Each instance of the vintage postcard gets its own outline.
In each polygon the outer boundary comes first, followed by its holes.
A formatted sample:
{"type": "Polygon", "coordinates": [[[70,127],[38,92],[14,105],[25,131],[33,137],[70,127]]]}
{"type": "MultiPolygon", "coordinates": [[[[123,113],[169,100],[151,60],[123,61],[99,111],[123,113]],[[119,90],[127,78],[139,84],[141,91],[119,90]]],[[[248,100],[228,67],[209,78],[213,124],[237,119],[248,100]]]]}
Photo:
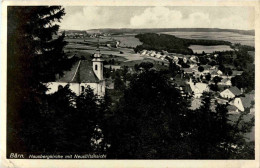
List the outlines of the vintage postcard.
{"type": "Polygon", "coordinates": [[[259,167],[259,81],[257,77],[259,62],[259,1],[214,1],[210,2],[200,1],[109,1],[79,1],[71,2],[49,1],[2,1],[1,43],[1,167],[30,167],[34,168],[47,167],[228,167],[241,168],[246,167],[255,168],[259,167]]]}

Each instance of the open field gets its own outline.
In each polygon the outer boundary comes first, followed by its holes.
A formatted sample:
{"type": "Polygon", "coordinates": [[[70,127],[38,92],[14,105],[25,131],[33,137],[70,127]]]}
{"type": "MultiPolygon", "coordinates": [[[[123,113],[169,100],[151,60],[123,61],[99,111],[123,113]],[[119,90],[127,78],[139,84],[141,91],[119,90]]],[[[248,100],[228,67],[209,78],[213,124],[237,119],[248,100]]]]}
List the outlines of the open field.
{"type": "Polygon", "coordinates": [[[228,41],[232,43],[240,43],[243,45],[255,46],[254,41],[254,36],[250,35],[246,35],[230,32],[162,32],[162,34],[168,34],[173,35],[180,38],[193,39],[217,40],[221,40],[228,41]]]}
{"type": "Polygon", "coordinates": [[[139,45],[143,44],[139,41],[140,40],[134,37],[136,35],[119,35],[121,36],[117,35],[119,36],[113,36],[113,39],[117,40],[115,41],[120,41],[120,42],[119,46],[121,47],[125,47],[134,48],[138,45],[139,45]]]}
{"type": "MultiPolygon", "coordinates": [[[[104,55],[112,55],[125,58],[126,61],[143,60],[143,57],[142,57],[138,54],[135,53],[133,49],[125,48],[112,48],[101,46],[100,47],[101,53],[104,55]]],[[[97,46],[93,45],[91,46],[84,44],[80,44],[71,42],[65,47],[65,51],[67,52],[74,53],[74,52],[76,53],[80,51],[83,56],[85,54],[83,53],[89,54],[93,54],[97,52],[96,50],[97,46]]]]}
{"type": "Polygon", "coordinates": [[[227,51],[234,50],[229,47],[231,46],[223,45],[210,46],[198,45],[192,45],[188,47],[193,50],[194,53],[198,53],[199,54],[203,52],[204,51],[206,53],[213,53],[215,51],[227,51]]]}

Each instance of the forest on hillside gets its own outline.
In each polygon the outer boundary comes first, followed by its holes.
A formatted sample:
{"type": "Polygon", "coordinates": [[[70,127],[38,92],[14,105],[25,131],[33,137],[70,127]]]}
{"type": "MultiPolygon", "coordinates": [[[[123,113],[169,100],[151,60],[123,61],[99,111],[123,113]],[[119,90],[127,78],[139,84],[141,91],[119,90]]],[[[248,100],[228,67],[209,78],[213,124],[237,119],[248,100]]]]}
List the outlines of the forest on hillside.
{"type": "Polygon", "coordinates": [[[147,33],[143,34],[139,34],[134,37],[138,38],[143,44],[142,45],[138,45],[135,49],[136,53],[144,49],[151,50],[160,51],[165,50],[169,52],[175,53],[186,54],[193,54],[193,51],[189,48],[187,48],[191,45],[204,45],[208,46],[215,45],[231,45],[231,43],[226,41],[218,40],[213,40],[193,39],[185,39],[176,37],[172,35],[162,34],[150,33],[147,33]]]}

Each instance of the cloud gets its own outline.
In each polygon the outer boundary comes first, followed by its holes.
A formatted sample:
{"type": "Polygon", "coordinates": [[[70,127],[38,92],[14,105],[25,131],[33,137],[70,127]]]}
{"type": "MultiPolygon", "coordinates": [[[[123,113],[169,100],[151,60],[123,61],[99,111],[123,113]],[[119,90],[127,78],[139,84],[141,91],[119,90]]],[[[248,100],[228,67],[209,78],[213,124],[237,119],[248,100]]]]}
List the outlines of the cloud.
{"type": "Polygon", "coordinates": [[[235,15],[231,15],[223,17],[217,16],[219,17],[214,17],[210,15],[210,12],[196,12],[190,13],[185,15],[184,11],[178,10],[170,9],[166,7],[149,7],[144,10],[141,14],[133,16],[130,20],[131,27],[136,28],[217,28],[240,29],[252,29],[253,24],[248,21],[244,20],[241,16],[235,15]]]}
{"type": "Polygon", "coordinates": [[[99,28],[217,28],[240,29],[254,29],[254,20],[251,15],[246,14],[251,12],[247,9],[240,8],[238,12],[232,8],[224,9],[226,8],[221,8],[218,10],[208,8],[196,7],[189,8],[175,7],[105,7],[98,6],[100,7],[86,6],[88,7],[74,7],[73,10],[69,6],[67,9],[67,13],[62,21],[61,26],[62,29],[72,29],[83,30],[99,28]]]}
{"type": "Polygon", "coordinates": [[[72,13],[67,13],[64,18],[61,25],[61,28],[72,29],[80,29],[85,30],[83,29],[103,28],[117,26],[114,21],[113,23],[111,20],[113,20],[113,16],[114,16],[116,11],[113,10],[109,8],[101,7],[95,7],[89,6],[87,7],[83,7],[83,9],[79,9],[79,11],[72,13]]]}
{"type": "Polygon", "coordinates": [[[213,22],[213,26],[218,27],[228,28],[233,29],[243,29],[247,30],[249,29],[253,29],[254,25],[254,21],[253,23],[252,20],[246,20],[239,16],[226,16],[228,17],[216,19],[214,23],[213,22]]]}
{"type": "Polygon", "coordinates": [[[143,13],[139,15],[132,17],[130,21],[130,25],[133,27],[137,27],[150,28],[150,27],[155,28],[171,28],[196,27],[207,27],[211,24],[208,14],[200,12],[196,12],[189,15],[185,18],[182,13],[181,11],[175,10],[170,10],[169,8],[165,7],[151,7],[153,8],[149,8],[145,9],[143,13]]]}

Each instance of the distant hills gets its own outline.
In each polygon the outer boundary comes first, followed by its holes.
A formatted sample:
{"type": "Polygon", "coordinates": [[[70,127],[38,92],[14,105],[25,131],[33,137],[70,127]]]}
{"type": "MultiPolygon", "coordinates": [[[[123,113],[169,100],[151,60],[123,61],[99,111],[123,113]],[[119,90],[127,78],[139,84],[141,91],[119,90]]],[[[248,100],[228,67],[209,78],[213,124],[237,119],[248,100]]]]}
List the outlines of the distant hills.
{"type": "Polygon", "coordinates": [[[255,35],[255,31],[253,30],[246,30],[228,29],[210,28],[161,28],[143,29],[134,29],[128,28],[114,29],[106,28],[104,29],[91,29],[86,31],[89,33],[98,33],[96,32],[103,33],[136,33],[134,34],[143,33],[150,33],[169,32],[231,32],[246,35],[250,35],[254,36],[255,35]]]}

